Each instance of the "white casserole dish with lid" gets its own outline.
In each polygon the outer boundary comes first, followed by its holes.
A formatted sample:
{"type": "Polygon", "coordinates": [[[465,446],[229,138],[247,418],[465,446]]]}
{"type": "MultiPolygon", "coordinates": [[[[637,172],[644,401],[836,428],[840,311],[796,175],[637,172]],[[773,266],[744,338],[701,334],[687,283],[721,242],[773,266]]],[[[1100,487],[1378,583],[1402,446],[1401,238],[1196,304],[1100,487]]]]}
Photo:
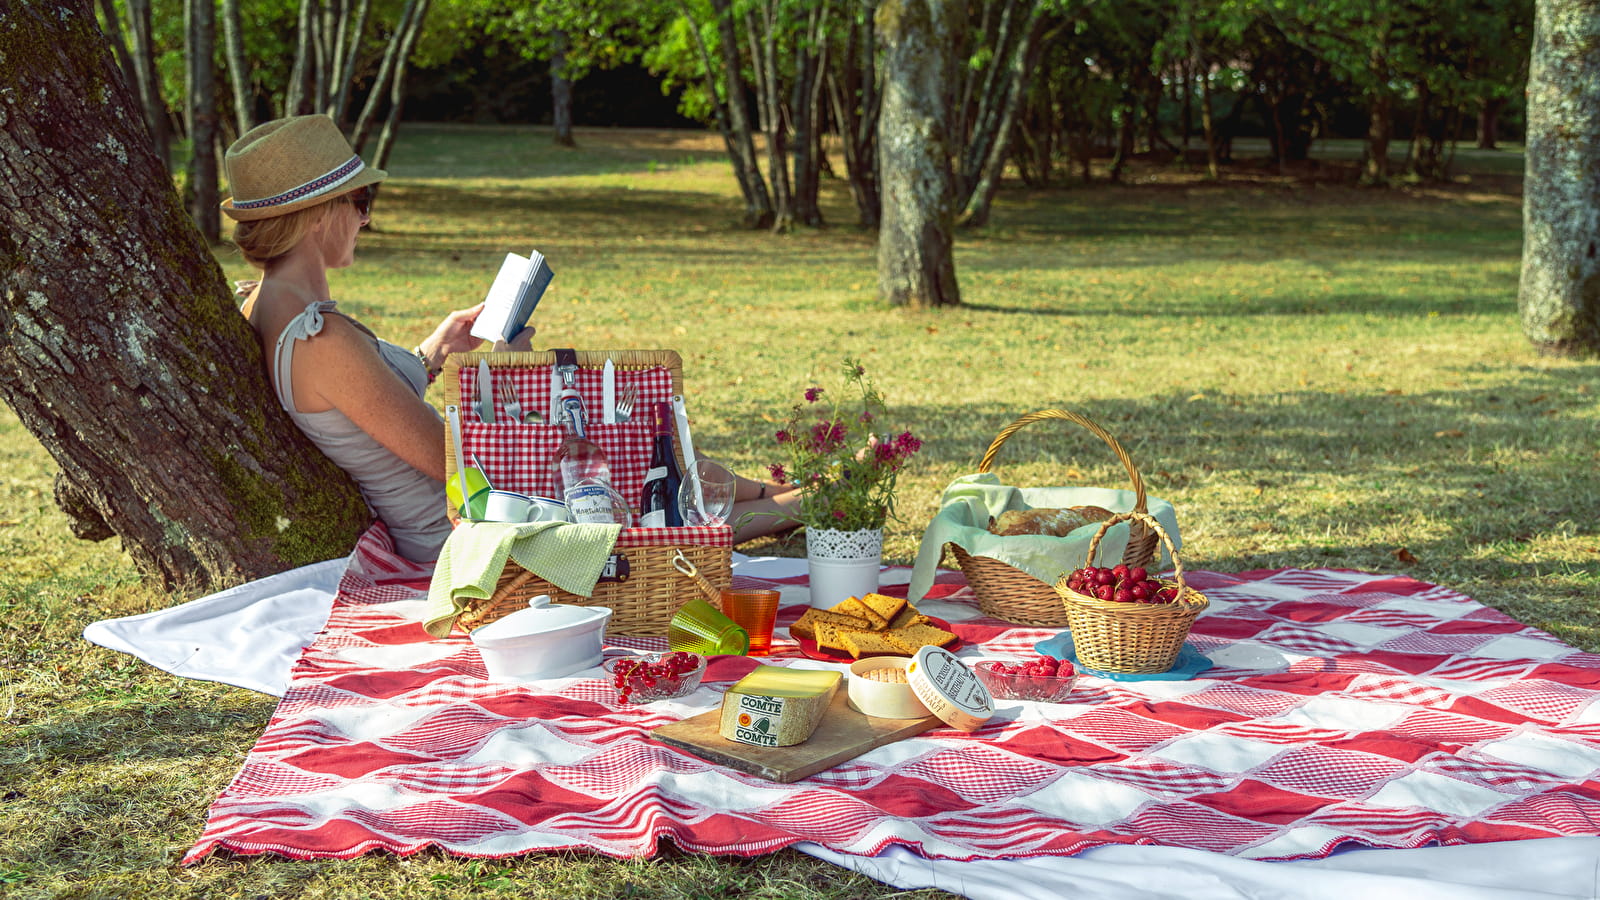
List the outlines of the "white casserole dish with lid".
{"type": "Polygon", "coordinates": [[[470,638],[479,650],[491,681],[511,681],[559,677],[601,664],[604,632],[613,610],[605,607],[584,607],[553,604],[549,595],[537,595],[529,600],[528,608],[511,613],[470,633],[470,638]]]}

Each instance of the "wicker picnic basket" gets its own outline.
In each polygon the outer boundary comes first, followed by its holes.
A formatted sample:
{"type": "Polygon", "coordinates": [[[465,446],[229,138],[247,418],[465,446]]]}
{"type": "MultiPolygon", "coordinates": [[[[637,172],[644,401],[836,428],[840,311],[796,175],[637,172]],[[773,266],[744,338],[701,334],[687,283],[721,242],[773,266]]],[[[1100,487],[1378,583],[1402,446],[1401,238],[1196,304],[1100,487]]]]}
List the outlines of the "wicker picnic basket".
{"type": "Polygon", "coordinates": [[[1121,603],[1104,600],[1070,589],[1066,575],[1053,586],[1066,612],[1078,661],[1087,668],[1108,672],[1135,674],[1158,674],[1171,669],[1198,614],[1209,605],[1206,597],[1186,583],[1175,547],[1157,519],[1141,513],[1122,513],[1104,521],[1091,542],[1086,565],[1094,565],[1101,538],[1110,527],[1123,521],[1141,522],[1164,544],[1173,561],[1174,575],[1161,583],[1176,587],[1178,594],[1172,603],[1121,603]]]}
{"type": "MultiPolygon", "coordinates": [[[[1050,584],[1009,564],[990,557],[970,554],[956,542],[944,545],[964,575],[985,615],[1014,623],[1043,627],[1065,627],[1068,623],[1061,601],[1050,584]]],[[[989,472],[1000,449],[1014,433],[1032,423],[1049,419],[1064,420],[1082,426],[1105,442],[1126,468],[1136,497],[1133,510],[1149,519],[1144,481],[1131,458],[1116,438],[1094,421],[1071,411],[1051,409],[1026,414],[999,431],[980,461],[978,473],[989,472]]],[[[1154,560],[1158,544],[1157,537],[1141,520],[1131,523],[1131,532],[1123,559],[1130,566],[1149,566],[1154,560]]],[[[1063,559],[1063,569],[1069,568],[1069,561],[1063,559]]]]}
{"type": "MultiPolygon", "coordinates": [[[[613,611],[607,632],[642,636],[666,634],[668,623],[681,605],[702,595],[700,586],[672,564],[679,557],[717,588],[727,587],[731,580],[732,529],[722,526],[647,529],[623,529],[591,597],[569,593],[509,560],[493,595],[470,605],[456,621],[467,632],[527,606],[531,597],[548,593],[554,602],[582,606],[605,606],[613,611]]],[[[680,354],[670,350],[632,351],[575,351],[577,387],[591,410],[601,408],[602,369],[607,358],[614,363],[618,392],[631,383],[639,393],[634,416],[624,424],[592,423],[588,434],[611,457],[614,486],[628,499],[641,495],[654,437],[649,405],[682,394],[682,368],[680,354]]],[[[507,423],[498,400],[496,423],[484,423],[469,415],[461,415],[463,453],[479,461],[494,486],[536,496],[560,496],[552,461],[564,430],[550,418],[543,424],[507,423]]],[[[544,411],[553,400],[552,373],[560,351],[457,354],[448,358],[443,374],[446,407],[467,408],[462,398],[475,396],[478,362],[487,361],[496,384],[508,380],[525,409],[544,411]]],[[[446,441],[447,475],[453,478],[460,464],[451,441],[446,441]]],[[[682,466],[684,450],[675,444],[675,452],[682,466]]]]}

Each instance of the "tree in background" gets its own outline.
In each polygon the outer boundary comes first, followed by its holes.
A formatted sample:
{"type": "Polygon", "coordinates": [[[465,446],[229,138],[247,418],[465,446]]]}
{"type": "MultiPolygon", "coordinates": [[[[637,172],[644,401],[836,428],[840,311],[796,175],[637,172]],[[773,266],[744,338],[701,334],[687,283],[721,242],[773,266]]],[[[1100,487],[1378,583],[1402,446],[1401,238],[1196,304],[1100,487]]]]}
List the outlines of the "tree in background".
{"type": "Polygon", "coordinates": [[[1539,351],[1569,356],[1600,355],[1600,152],[1600,0],[1538,0],[1528,86],[1528,125],[1524,195],[1524,247],[1518,300],[1524,334],[1539,351]]]}
{"type": "Polygon", "coordinates": [[[185,0],[185,10],[187,41],[185,47],[187,115],[190,144],[189,181],[190,213],[202,236],[210,243],[220,242],[221,236],[221,217],[219,212],[217,102],[213,63],[215,52],[215,0],[185,0]]]}
{"type": "Polygon", "coordinates": [[[60,466],[56,498],[84,538],[118,537],[140,567],[170,583],[213,587],[344,554],[371,518],[354,485],[301,434],[274,400],[256,338],[232,304],[221,270],[193,226],[156,154],[86,0],[14,5],[0,20],[0,47],[49,47],[51,52],[8,55],[9,87],[0,94],[0,373],[0,395],[60,466]]]}
{"type": "Polygon", "coordinates": [[[877,10],[876,25],[883,52],[883,95],[878,137],[881,165],[882,215],[878,239],[879,293],[889,304],[925,308],[961,303],[953,259],[954,185],[951,161],[954,155],[949,120],[955,60],[951,51],[961,25],[960,6],[953,0],[883,0],[877,10]]]}

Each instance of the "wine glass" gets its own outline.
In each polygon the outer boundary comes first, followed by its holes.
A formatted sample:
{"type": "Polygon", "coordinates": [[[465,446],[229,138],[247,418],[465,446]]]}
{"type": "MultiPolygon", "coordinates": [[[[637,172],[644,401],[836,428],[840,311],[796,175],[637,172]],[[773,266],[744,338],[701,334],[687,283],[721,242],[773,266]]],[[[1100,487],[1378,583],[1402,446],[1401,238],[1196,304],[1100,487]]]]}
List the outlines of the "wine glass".
{"type": "Polygon", "coordinates": [[[719,525],[725,524],[733,506],[736,483],[735,475],[724,466],[709,459],[699,459],[683,474],[677,499],[685,526],[719,525]]]}

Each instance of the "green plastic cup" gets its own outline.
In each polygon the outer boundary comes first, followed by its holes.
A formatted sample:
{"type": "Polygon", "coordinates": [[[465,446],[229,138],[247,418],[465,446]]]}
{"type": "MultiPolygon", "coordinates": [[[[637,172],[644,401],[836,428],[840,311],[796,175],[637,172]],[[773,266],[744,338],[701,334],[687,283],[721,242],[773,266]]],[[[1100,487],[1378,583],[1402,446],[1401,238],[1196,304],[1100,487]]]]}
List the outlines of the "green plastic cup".
{"type": "Polygon", "coordinates": [[[446,482],[446,492],[450,503],[462,518],[473,521],[482,521],[485,515],[487,499],[490,491],[489,481],[481,470],[473,467],[464,467],[459,473],[451,475],[446,482]],[[461,495],[461,482],[463,473],[467,482],[468,498],[464,504],[461,495]]]}
{"type": "Polygon", "coordinates": [[[705,655],[746,655],[749,649],[749,636],[746,630],[704,599],[696,598],[685,603],[669,622],[668,637],[670,649],[693,652],[705,655]]]}

